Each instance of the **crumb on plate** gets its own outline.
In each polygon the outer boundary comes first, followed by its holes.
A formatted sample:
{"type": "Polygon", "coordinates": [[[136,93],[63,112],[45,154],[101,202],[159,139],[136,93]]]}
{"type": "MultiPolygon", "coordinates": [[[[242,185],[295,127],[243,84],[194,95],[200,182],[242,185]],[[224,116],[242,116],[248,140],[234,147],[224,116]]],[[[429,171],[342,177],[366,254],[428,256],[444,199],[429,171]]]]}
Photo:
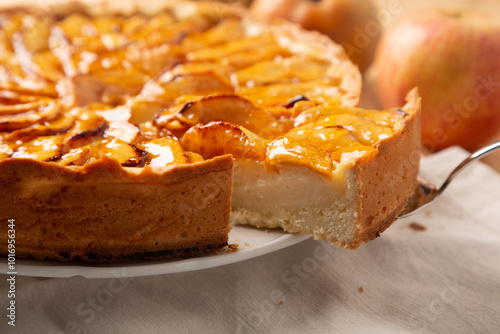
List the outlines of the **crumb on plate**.
{"type": "Polygon", "coordinates": [[[233,243],[226,246],[226,251],[230,253],[232,253],[238,251],[239,247],[239,244],[237,243],[233,243]]]}
{"type": "Polygon", "coordinates": [[[425,231],[427,228],[425,226],[420,224],[416,222],[411,222],[408,226],[416,232],[418,232],[425,231]]]}

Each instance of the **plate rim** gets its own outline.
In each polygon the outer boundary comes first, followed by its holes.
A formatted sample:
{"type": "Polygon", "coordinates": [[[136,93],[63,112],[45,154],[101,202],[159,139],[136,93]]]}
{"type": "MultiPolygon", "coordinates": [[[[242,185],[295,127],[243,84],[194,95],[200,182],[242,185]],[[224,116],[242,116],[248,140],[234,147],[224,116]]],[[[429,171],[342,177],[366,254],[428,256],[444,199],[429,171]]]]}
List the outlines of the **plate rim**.
{"type": "MultiPolygon", "coordinates": [[[[156,260],[141,262],[109,264],[62,263],[20,259],[16,261],[16,275],[26,277],[53,278],[67,278],[79,276],[92,279],[109,278],[129,278],[171,274],[203,270],[232,264],[244,261],[268,254],[291,246],[311,238],[311,235],[293,234],[282,232],[283,234],[276,238],[257,246],[246,249],[240,249],[234,252],[225,252],[217,254],[209,254],[201,256],[178,260],[156,260]]],[[[7,272],[7,262],[2,262],[0,266],[3,273],[7,272]]]]}

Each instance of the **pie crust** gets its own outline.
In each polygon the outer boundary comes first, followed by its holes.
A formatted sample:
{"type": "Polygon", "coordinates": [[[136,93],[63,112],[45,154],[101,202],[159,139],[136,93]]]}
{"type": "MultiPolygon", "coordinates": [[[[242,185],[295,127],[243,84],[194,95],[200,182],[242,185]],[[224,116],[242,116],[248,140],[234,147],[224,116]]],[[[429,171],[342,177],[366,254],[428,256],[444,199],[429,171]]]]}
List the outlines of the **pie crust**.
{"type": "MultiPolygon", "coordinates": [[[[16,256],[20,258],[49,259],[64,261],[75,259],[86,261],[101,262],[162,257],[174,257],[192,255],[215,250],[226,245],[228,240],[231,190],[233,161],[230,156],[222,156],[200,163],[167,167],[124,168],[116,161],[105,157],[82,167],[68,168],[27,159],[21,160],[12,159],[0,161],[0,183],[3,189],[0,201],[3,219],[16,218],[16,256]]],[[[7,253],[6,236],[2,236],[2,252],[7,253]]]]}

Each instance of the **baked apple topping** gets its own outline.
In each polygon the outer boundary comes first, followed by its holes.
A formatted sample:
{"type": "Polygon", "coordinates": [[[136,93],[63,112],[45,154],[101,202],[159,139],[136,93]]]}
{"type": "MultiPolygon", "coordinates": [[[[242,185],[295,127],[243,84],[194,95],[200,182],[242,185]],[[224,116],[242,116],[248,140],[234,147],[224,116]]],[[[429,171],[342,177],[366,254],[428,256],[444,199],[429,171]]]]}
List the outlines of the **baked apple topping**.
{"type": "Polygon", "coordinates": [[[93,16],[78,12],[62,18],[41,16],[25,11],[9,11],[1,18],[0,45],[2,56],[0,68],[0,159],[26,158],[69,166],[81,166],[105,156],[117,160],[125,167],[162,166],[193,163],[229,153],[236,159],[265,162],[269,165],[288,164],[304,166],[325,175],[330,175],[337,164],[373,149],[377,142],[391,135],[404,114],[391,110],[380,112],[351,108],[357,101],[350,99],[348,91],[356,93],[359,87],[345,89],[355,80],[345,73],[358,73],[340,66],[337,59],[309,46],[290,42],[285,33],[268,32],[257,23],[245,24],[235,17],[215,20],[201,15],[179,18],[169,10],[152,16],[142,14],[93,16]],[[37,27],[27,25],[28,17],[37,27]]]}

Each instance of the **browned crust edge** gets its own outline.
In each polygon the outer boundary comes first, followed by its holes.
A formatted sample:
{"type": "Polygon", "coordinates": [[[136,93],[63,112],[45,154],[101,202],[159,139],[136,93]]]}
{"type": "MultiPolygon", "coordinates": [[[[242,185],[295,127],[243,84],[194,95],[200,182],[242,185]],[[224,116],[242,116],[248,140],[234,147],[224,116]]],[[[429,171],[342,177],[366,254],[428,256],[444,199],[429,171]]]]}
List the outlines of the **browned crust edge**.
{"type": "Polygon", "coordinates": [[[69,251],[61,251],[57,252],[49,250],[34,250],[36,251],[22,249],[16,253],[17,258],[30,259],[40,261],[75,262],[98,263],[107,263],[126,262],[148,260],[167,260],[185,258],[202,255],[209,253],[214,253],[223,249],[228,246],[228,241],[222,241],[225,238],[219,238],[222,240],[215,240],[211,241],[205,245],[195,246],[190,248],[168,249],[157,251],[136,252],[132,253],[106,254],[102,254],[89,252],[72,255],[69,251]]]}
{"type": "Polygon", "coordinates": [[[417,186],[417,180],[421,152],[420,143],[420,117],[421,99],[416,88],[408,93],[406,105],[401,109],[406,112],[408,119],[403,127],[393,136],[378,143],[373,156],[365,157],[356,167],[356,171],[360,196],[358,204],[359,219],[357,225],[357,232],[352,244],[347,245],[347,248],[357,248],[363,242],[367,242],[377,237],[392,224],[403,210],[408,200],[414,192],[417,186]]]}
{"type": "MultiPolygon", "coordinates": [[[[82,167],[67,167],[25,159],[8,159],[0,162],[0,221],[16,218],[16,255],[20,258],[63,261],[80,260],[91,262],[112,262],[143,257],[152,258],[192,255],[207,251],[214,251],[227,244],[230,228],[230,206],[232,191],[233,159],[229,154],[206,161],[187,165],[176,165],[168,167],[124,168],[117,162],[106,157],[82,167]],[[41,181],[43,188],[36,188],[41,181]],[[50,214],[51,209],[58,214],[50,214]]],[[[0,229],[0,254],[7,255],[7,224],[1,224],[0,229]]]]}

